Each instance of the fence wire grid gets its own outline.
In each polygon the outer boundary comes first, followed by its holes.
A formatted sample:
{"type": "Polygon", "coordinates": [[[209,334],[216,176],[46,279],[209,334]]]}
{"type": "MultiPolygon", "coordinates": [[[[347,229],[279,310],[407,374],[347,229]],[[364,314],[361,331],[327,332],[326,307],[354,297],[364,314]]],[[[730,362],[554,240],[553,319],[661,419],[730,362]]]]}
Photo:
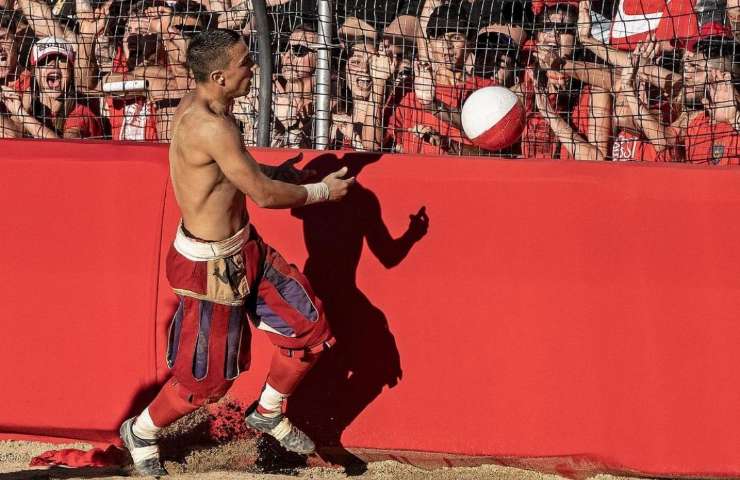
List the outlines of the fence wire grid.
{"type": "MultiPolygon", "coordinates": [[[[740,119],[738,107],[740,0],[603,0],[559,2],[547,0],[343,0],[330,3],[331,17],[319,16],[322,0],[267,0],[273,60],[270,146],[425,154],[473,155],[590,160],[678,161],[713,164],[740,164],[740,119]],[[503,149],[491,152],[462,128],[462,105],[475,90],[491,86],[503,86],[515,95],[525,111],[521,139],[503,149]],[[331,32],[329,42],[321,42],[320,31],[331,32]],[[320,62],[322,52],[328,52],[329,62],[320,62]]],[[[256,55],[257,51],[253,0],[0,0],[0,138],[73,138],[167,142],[171,135],[171,119],[181,98],[196,86],[185,62],[188,41],[200,31],[222,27],[240,32],[256,55]]],[[[234,101],[233,112],[247,146],[256,146],[259,105],[258,62],[250,93],[234,101]]],[[[493,105],[474,105],[482,122],[493,105]]],[[[515,128],[502,122],[495,129],[515,128]]]]}

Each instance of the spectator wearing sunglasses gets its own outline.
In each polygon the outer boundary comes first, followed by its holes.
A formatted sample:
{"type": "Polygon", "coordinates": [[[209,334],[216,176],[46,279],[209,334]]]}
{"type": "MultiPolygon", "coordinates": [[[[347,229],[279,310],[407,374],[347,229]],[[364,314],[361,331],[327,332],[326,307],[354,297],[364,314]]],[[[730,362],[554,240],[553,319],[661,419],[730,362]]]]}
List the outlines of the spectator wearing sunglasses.
{"type": "Polygon", "coordinates": [[[609,92],[582,84],[563,70],[563,66],[574,59],[576,48],[578,8],[575,4],[560,3],[546,6],[535,22],[536,38],[534,54],[534,64],[526,71],[524,85],[520,88],[528,114],[521,145],[523,156],[531,158],[552,158],[586,160],[606,159],[610,149],[609,141],[611,130],[611,96],[609,92]]]}
{"type": "Polygon", "coordinates": [[[475,30],[468,25],[469,7],[467,1],[439,6],[431,13],[426,28],[427,42],[420,42],[420,58],[414,62],[414,89],[405,95],[393,112],[390,123],[396,151],[405,153],[428,154],[451,153],[478,153],[472,150],[472,143],[461,133],[460,109],[463,102],[474,90],[486,86],[496,84],[495,80],[479,78],[466,72],[466,58],[475,30]]]}
{"type": "MultiPolygon", "coordinates": [[[[280,54],[279,73],[273,76],[273,106],[274,116],[271,135],[271,146],[275,148],[312,148],[313,98],[315,80],[314,76],[317,60],[318,36],[314,27],[309,24],[300,24],[291,32],[284,50],[280,54]]],[[[244,143],[249,146],[257,145],[257,116],[259,109],[258,89],[255,81],[248,96],[235,100],[234,111],[235,116],[242,124],[244,143]]],[[[255,76],[257,76],[259,66],[255,66],[255,76]]]]}

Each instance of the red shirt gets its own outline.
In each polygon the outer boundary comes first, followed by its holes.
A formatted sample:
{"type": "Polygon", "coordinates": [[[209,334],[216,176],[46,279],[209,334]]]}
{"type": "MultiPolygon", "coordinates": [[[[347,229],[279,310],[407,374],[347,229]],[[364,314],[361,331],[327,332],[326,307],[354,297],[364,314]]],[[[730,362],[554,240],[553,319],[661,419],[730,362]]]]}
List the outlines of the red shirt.
{"type": "Polygon", "coordinates": [[[111,124],[112,140],[119,140],[142,141],[158,141],[159,139],[157,128],[156,111],[156,104],[153,102],[148,102],[142,97],[121,99],[117,98],[105,97],[105,104],[108,111],[108,117],[111,124]]]}
{"type": "Polygon", "coordinates": [[[729,123],[712,123],[709,117],[705,112],[696,117],[690,122],[684,141],[687,161],[691,163],[701,163],[719,165],[740,165],[740,135],[729,123]]]}
{"type": "Polygon", "coordinates": [[[634,161],[657,162],[668,162],[674,160],[674,153],[671,148],[667,148],[658,153],[651,142],[635,133],[625,130],[621,130],[616,137],[612,146],[612,160],[617,161],[634,161]]]}
{"type": "MultiPolygon", "coordinates": [[[[403,153],[424,154],[435,154],[446,153],[447,149],[444,145],[436,146],[430,143],[420,134],[415,132],[423,127],[429,127],[442,137],[447,137],[457,142],[469,145],[474,145],[460,130],[432,114],[429,109],[417,101],[415,92],[411,91],[403,97],[391,116],[390,123],[391,135],[395,138],[396,145],[400,147],[403,153]]],[[[481,88],[498,84],[493,80],[471,77],[463,83],[452,86],[437,86],[435,90],[435,98],[450,107],[456,109],[460,108],[464,100],[474,91],[481,88]]]]}
{"type": "Polygon", "coordinates": [[[78,103],[68,115],[64,123],[64,131],[72,129],[79,129],[81,138],[87,138],[91,137],[98,138],[102,138],[103,134],[103,129],[101,121],[92,111],[89,107],[78,103]]]}

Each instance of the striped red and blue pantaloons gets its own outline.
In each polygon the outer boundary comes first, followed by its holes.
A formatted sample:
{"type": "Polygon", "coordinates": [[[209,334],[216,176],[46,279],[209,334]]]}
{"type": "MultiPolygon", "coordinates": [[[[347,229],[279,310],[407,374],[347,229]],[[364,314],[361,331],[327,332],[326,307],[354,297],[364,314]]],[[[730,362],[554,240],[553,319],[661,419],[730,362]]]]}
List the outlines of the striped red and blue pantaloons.
{"type": "Polygon", "coordinates": [[[204,242],[188,236],[181,227],[166,262],[167,277],[179,300],[178,308],[170,325],[167,358],[179,396],[196,405],[214,401],[223,396],[239,374],[249,368],[251,335],[248,319],[258,329],[266,332],[271,342],[289,357],[300,357],[308,353],[317,353],[334,343],[320,300],[315,295],[306,277],[275,250],[263,242],[252,226],[248,226],[233,237],[221,242],[204,242]]]}

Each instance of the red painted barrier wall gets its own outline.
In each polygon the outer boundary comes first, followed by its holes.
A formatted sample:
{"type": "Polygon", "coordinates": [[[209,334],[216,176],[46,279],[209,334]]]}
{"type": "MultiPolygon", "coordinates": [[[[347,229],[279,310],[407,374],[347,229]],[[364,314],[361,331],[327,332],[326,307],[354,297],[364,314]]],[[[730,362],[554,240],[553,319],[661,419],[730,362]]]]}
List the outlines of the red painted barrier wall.
{"type": "MultiPolygon", "coordinates": [[[[586,456],[611,468],[658,474],[739,475],[740,386],[737,381],[740,297],[740,221],[740,170],[684,166],[355,155],[341,157],[313,152],[306,155],[309,165],[323,172],[348,163],[360,182],[347,202],[293,211],[251,211],[260,233],[292,261],[302,266],[325,302],[340,345],[321,361],[289,406],[292,415],[325,445],[439,452],[496,457],[586,456]],[[425,206],[432,222],[428,234],[413,244],[405,237],[410,215],[425,206]]],[[[5,141],[0,144],[0,246],[4,253],[0,277],[3,310],[0,348],[5,396],[0,413],[0,433],[110,439],[120,420],[150,400],[155,382],[165,378],[164,334],[174,302],[160,268],[177,220],[177,208],[167,190],[166,147],[154,146],[5,141]]],[[[254,340],[253,368],[236,383],[233,394],[246,401],[253,399],[266,371],[269,345],[258,332],[254,340]]],[[[270,163],[289,156],[290,152],[257,151],[258,159],[270,163]]]]}

